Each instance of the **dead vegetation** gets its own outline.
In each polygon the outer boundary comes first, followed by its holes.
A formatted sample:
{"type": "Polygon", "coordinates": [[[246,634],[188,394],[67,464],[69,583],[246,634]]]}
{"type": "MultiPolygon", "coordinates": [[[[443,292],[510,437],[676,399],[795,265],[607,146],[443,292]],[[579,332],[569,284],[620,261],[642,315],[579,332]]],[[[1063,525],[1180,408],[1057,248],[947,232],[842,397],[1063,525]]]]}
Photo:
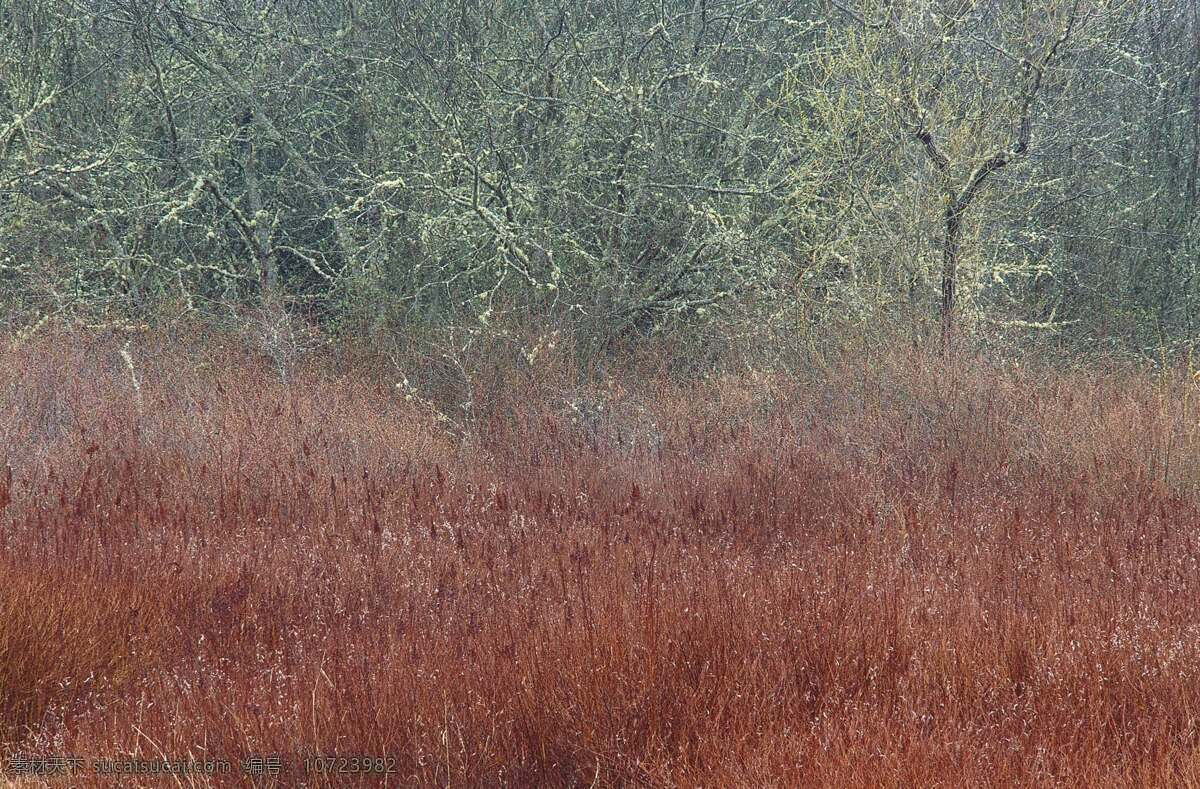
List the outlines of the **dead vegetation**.
{"type": "Polygon", "coordinates": [[[1194,384],[1185,371],[1029,369],[965,358],[953,364],[895,353],[788,377],[748,372],[687,384],[661,379],[592,381],[590,401],[610,404],[597,428],[571,424],[563,358],[543,360],[540,374],[479,399],[468,438],[449,430],[429,398],[407,397],[384,377],[301,360],[287,376],[219,339],[182,345],[148,336],[131,348],[141,407],[121,353],[124,342],[49,332],[2,353],[0,565],[0,733],[3,751],[184,758],[282,754],[281,786],[299,782],[307,753],[393,756],[396,785],[898,786],[1191,785],[1199,782],[1200,633],[1194,384]],[[654,429],[632,452],[610,437],[654,429]]]}

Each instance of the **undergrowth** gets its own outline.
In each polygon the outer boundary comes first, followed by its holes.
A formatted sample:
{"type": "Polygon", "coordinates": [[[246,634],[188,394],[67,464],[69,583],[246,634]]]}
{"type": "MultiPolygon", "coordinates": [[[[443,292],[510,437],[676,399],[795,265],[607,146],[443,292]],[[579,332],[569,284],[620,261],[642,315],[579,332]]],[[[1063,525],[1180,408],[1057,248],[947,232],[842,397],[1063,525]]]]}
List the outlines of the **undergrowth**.
{"type": "MultiPolygon", "coordinates": [[[[265,785],[343,785],[348,777],[303,775],[306,754],[373,754],[390,759],[389,785],[520,786],[827,786],[1192,785],[1200,783],[1200,597],[1194,383],[1186,372],[1021,366],[968,354],[952,361],[905,351],[836,359],[790,375],[746,369],[692,380],[612,369],[586,376],[550,350],[522,367],[461,368],[456,391],[423,388],[419,360],[349,365],[302,359],[286,376],[235,343],[45,333],[0,351],[0,694],[1,753],[67,753],[92,758],[239,758],[252,753],[279,753],[284,770],[265,785]],[[461,409],[463,380],[473,383],[471,409],[461,409]]],[[[164,785],[236,782],[234,777],[165,777],[164,785]]],[[[111,781],[81,773],[70,784],[111,781]]]]}

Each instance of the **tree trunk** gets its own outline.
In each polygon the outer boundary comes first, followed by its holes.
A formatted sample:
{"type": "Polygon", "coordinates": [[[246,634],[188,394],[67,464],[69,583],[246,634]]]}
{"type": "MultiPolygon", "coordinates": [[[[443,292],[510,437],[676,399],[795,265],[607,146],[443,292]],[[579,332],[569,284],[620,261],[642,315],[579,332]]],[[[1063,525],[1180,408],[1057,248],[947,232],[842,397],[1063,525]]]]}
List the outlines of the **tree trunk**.
{"type": "Polygon", "coordinates": [[[949,353],[955,328],[955,321],[958,257],[962,222],[963,206],[956,200],[948,196],[945,214],[945,227],[942,248],[943,259],[941,277],[941,290],[942,298],[941,305],[942,345],[943,353],[949,353]]]}
{"type": "Polygon", "coordinates": [[[278,295],[279,279],[277,258],[270,242],[270,229],[267,225],[260,184],[257,172],[257,149],[252,136],[247,146],[243,169],[252,230],[253,247],[257,265],[260,289],[260,298],[263,304],[274,303],[278,295]]]}

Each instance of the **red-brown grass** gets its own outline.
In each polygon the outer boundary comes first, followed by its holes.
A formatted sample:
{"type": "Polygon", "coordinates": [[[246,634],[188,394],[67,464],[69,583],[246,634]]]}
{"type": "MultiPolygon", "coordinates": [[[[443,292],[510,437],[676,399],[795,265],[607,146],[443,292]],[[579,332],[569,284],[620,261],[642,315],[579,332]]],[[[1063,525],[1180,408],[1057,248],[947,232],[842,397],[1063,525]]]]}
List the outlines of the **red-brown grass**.
{"type": "MultiPolygon", "coordinates": [[[[0,350],[0,742],[3,754],[231,760],[231,776],[138,777],[139,784],[202,785],[243,782],[237,763],[248,754],[280,754],[284,770],[259,784],[782,786],[1200,785],[1200,585],[1194,383],[1185,372],[1041,366],[1032,370],[981,358],[944,359],[891,352],[788,373],[737,372],[686,383],[647,373],[582,380],[560,354],[490,370],[495,384],[463,391],[421,391],[418,372],[302,364],[286,376],[230,343],[140,340],[124,359],[118,341],[59,332],[0,350]],[[386,756],[390,776],[305,775],[303,757],[320,753],[386,756]]],[[[59,784],[107,785],[115,780],[83,770],[59,784]]]]}

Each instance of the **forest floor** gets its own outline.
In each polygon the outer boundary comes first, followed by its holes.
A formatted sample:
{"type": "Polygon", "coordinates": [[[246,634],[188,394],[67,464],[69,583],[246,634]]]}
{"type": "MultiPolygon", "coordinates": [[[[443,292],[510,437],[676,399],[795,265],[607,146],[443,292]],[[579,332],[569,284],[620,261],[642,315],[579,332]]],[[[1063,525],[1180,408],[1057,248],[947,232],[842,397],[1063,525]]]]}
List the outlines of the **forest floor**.
{"type": "Polygon", "coordinates": [[[1200,785],[1200,405],[1191,371],[1115,365],[1057,366],[886,353],[786,376],[747,371],[688,382],[638,372],[580,383],[553,362],[498,364],[471,386],[468,409],[420,389],[420,371],[299,363],[287,375],[233,344],[119,339],[50,332],[0,349],[0,751],[5,778],[23,785],[22,758],[78,757],[74,773],[35,779],[62,786],[112,786],[95,762],[226,762],[230,773],[124,776],[137,785],[202,786],[238,783],[262,767],[257,785],[826,786],[1200,785]]]}

